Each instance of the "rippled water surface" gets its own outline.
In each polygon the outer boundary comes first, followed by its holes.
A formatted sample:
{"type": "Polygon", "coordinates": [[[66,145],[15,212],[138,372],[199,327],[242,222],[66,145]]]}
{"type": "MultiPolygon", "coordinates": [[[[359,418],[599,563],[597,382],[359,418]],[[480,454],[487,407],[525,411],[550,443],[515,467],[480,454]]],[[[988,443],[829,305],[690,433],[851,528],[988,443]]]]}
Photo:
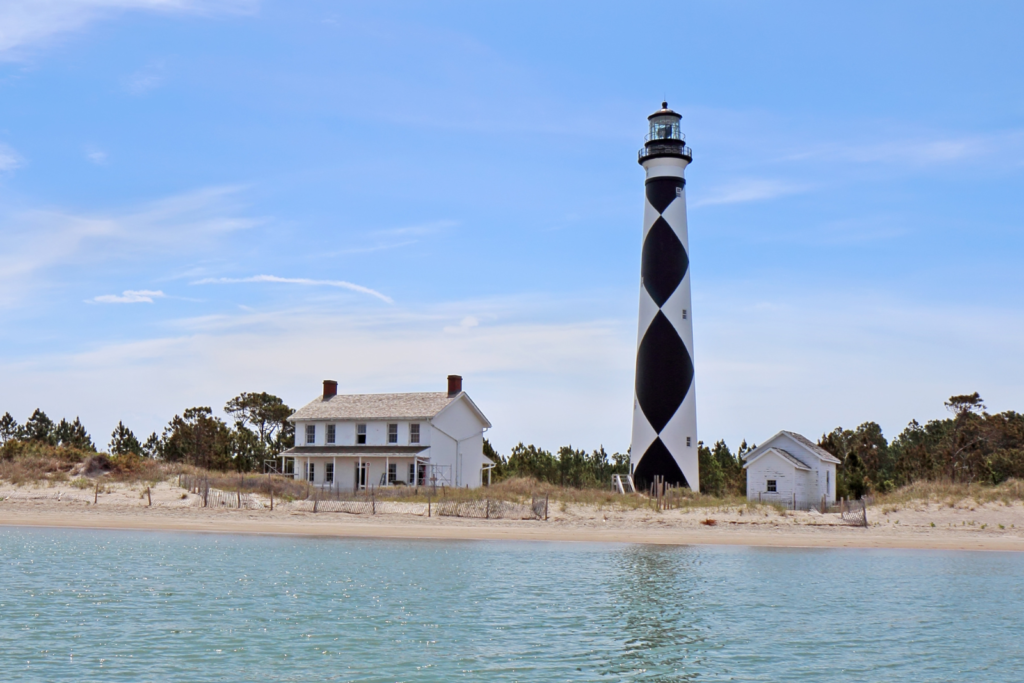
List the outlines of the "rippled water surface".
{"type": "Polygon", "coordinates": [[[532,543],[343,540],[0,528],[0,680],[361,681],[702,681],[1024,681],[1024,556],[1018,554],[532,543]]]}

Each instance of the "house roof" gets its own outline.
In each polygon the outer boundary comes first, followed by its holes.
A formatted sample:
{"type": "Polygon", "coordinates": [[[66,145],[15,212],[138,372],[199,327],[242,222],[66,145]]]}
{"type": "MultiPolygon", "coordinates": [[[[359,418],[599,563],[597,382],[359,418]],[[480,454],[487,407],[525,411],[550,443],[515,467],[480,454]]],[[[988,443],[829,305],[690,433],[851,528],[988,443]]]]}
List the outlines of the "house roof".
{"type": "Polygon", "coordinates": [[[339,394],[326,400],[320,395],[290,416],[289,421],[345,420],[364,419],[368,420],[403,419],[413,420],[417,419],[428,420],[435,416],[462,394],[452,397],[445,392],[422,392],[417,393],[362,394],[344,395],[339,394]]]}
{"type": "Polygon", "coordinates": [[[797,461],[803,468],[808,468],[808,465],[788,451],[772,445],[780,436],[785,435],[794,441],[809,454],[825,462],[841,464],[839,460],[816,444],[800,434],[784,430],[778,433],[748,453],[744,457],[746,467],[766,453],[771,450],[784,454],[797,461]]]}
{"type": "Polygon", "coordinates": [[[427,450],[427,446],[399,446],[391,445],[389,446],[299,446],[285,450],[281,455],[296,457],[349,457],[382,458],[388,457],[403,458],[418,456],[424,459],[430,459],[420,455],[427,450]]]}

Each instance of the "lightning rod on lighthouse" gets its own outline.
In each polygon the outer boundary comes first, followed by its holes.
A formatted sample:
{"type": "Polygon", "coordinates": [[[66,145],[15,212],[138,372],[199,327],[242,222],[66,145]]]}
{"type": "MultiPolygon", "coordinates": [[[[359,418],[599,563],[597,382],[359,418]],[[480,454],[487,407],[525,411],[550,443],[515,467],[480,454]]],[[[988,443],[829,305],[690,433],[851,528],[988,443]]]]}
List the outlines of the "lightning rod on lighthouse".
{"type": "Polygon", "coordinates": [[[646,487],[659,475],[667,482],[699,490],[699,479],[693,351],[692,318],[684,172],[693,157],[680,130],[681,115],[673,111],[663,101],[662,109],[649,116],[649,133],[637,159],[646,171],[638,335],[631,449],[631,469],[638,486],[646,487]]]}

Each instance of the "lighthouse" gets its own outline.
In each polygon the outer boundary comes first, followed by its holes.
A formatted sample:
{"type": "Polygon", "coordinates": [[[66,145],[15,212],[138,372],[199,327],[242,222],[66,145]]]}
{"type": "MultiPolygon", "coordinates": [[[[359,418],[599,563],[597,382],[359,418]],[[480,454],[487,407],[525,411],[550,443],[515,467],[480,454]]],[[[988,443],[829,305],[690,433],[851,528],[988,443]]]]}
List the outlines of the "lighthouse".
{"type": "Polygon", "coordinates": [[[649,116],[649,133],[637,159],[646,171],[641,266],[639,316],[631,449],[631,469],[638,486],[646,487],[659,475],[666,482],[699,490],[699,479],[693,351],[691,295],[684,172],[693,157],[680,128],[681,115],[673,111],[663,101],[662,108],[649,116]]]}

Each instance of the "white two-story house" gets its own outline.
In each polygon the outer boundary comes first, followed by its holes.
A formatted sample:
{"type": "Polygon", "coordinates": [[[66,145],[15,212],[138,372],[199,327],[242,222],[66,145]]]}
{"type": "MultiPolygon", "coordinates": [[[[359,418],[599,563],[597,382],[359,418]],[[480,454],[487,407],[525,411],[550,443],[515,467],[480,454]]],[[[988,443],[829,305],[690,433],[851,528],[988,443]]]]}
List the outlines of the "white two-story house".
{"type": "Polygon", "coordinates": [[[447,392],[337,395],[337,381],[324,380],[322,394],[287,419],[295,425],[295,446],[280,455],[294,459],[294,476],[327,488],[352,489],[392,485],[479,486],[484,480],[483,467],[492,462],[483,455],[483,432],[492,425],[462,388],[462,377],[449,375],[447,392]]]}

